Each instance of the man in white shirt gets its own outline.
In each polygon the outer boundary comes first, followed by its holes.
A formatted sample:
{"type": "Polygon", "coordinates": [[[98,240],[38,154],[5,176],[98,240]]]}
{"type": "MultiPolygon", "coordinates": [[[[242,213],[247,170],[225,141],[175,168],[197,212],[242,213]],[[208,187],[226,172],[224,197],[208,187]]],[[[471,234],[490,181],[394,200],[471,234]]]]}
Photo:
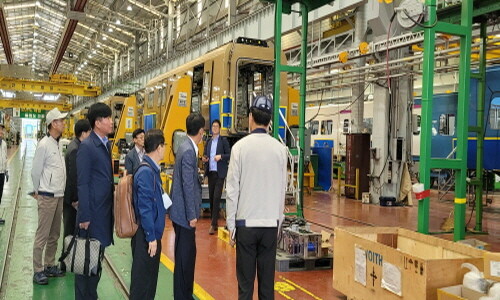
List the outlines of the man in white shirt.
{"type": "MultiPolygon", "coordinates": [[[[3,193],[4,184],[7,174],[7,142],[3,139],[4,135],[4,125],[0,123],[0,204],[2,199],[3,193]]],[[[4,225],[5,221],[4,219],[0,218],[0,225],[4,225]]]]}
{"type": "Polygon", "coordinates": [[[31,174],[34,190],[34,197],[38,203],[38,227],[36,232],[33,250],[33,262],[34,272],[33,281],[37,284],[44,285],[48,284],[48,277],[60,277],[65,275],[55,264],[55,256],[57,248],[57,244],[60,234],[63,206],[63,199],[66,181],[66,175],[65,160],[62,152],[59,146],[59,139],[64,131],[65,127],[65,118],[68,113],[62,113],[56,108],[46,114],[46,124],[48,127],[48,134],[39,141],[33,160],[33,165],[31,174]],[[42,255],[45,249],[45,258],[43,262],[42,255]]]}
{"type": "Polygon", "coordinates": [[[249,122],[250,134],[237,142],[232,148],[226,185],[227,223],[231,238],[231,244],[236,243],[236,269],[238,284],[238,300],[252,300],[256,272],[258,277],[258,289],[259,299],[274,299],[274,278],[278,230],[284,218],[284,208],[287,177],[287,148],[268,134],[268,130],[272,114],[272,101],[261,95],[255,99],[250,109],[249,122]]]}

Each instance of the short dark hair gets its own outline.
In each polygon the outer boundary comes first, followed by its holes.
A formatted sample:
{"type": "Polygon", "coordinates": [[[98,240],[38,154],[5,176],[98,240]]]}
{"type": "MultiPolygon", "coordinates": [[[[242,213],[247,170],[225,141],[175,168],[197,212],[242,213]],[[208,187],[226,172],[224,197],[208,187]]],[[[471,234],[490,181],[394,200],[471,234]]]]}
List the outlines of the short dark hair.
{"type": "Polygon", "coordinates": [[[145,140],[144,145],[145,151],[146,153],[150,153],[156,150],[160,145],[164,145],[165,141],[165,139],[163,133],[160,129],[150,129],[145,135],[145,140]]]}
{"type": "Polygon", "coordinates": [[[95,123],[98,119],[110,117],[112,114],[111,108],[107,105],[103,103],[99,102],[90,106],[87,116],[87,118],[89,121],[92,128],[93,130],[95,126],[95,123]]]}
{"type": "Polygon", "coordinates": [[[86,132],[91,130],[90,122],[86,119],[80,119],[82,120],[78,120],[74,127],[75,134],[77,138],[80,138],[83,132],[86,132]]]}
{"type": "Polygon", "coordinates": [[[132,136],[134,139],[137,138],[138,135],[142,133],[145,133],[144,129],[140,128],[139,128],[135,130],[134,129],[132,136]]]}
{"type": "Polygon", "coordinates": [[[215,119],[213,120],[211,125],[214,125],[212,124],[216,123],[220,126],[218,127],[221,127],[221,123],[219,119],[215,119]]]}
{"type": "Polygon", "coordinates": [[[268,113],[260,109],[255,107],[251,107],[250,109],[250,113],[252,114],[253,119],[257,125],[264,126],[268,126],[271,120],[271,114],[268,113]]]}
{"type": "Polygon", "coordinates": [[[186,124],[187,134],[190,136],[194,136],[198,134],[199,130],[205,126],[205,120],[203,116],[199,113],[191,113],[186,119],[186,124]]]}

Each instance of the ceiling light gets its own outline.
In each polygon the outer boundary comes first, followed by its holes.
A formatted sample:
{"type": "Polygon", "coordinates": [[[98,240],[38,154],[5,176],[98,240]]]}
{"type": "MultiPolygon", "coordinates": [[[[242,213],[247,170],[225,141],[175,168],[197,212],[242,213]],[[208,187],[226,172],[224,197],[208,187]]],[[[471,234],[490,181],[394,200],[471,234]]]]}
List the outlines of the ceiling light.
{"type": "Polygon", "coordinates": [[[84,65],[87,65],[88,64],[86,60],[84,63],[84,65]]]}
{"type": "Polygon", "coordinates": [[[110,28],[108,28],[108,32],[113,32],[113,30],[110,26],[110,28]]]}
{"type": "Polygon", "coordinates": [[[97,44],[97,47],[100,48],[102,46],[99,44],[97,44]]]}
{"type": "Polygon", "coordinates": [[[75,74],[76,76],[78,73],[78,71],[76,71],[75,74]]]}
{"type": "Polygon", "coordinates": [[[103,40],[107,40],[107,37],[105,36],[102,37],[103,40]]]}
{"type": "Polygon", "coordinates": [[[127,6],[127,11],[132,11],[132,6],[130,5],[127,6]]]}
{"type": "Polygon", "coordinates": [[[95,54],[96,54],[96,50],[93,50],[92,53],[95,54]]]}
{"type": "Polygon", "coordinates": [[[35,5],[38,6],[40,6],[42,4],[38,1],[36,1],[35,5]]]}
{"type": "Polygon", "coordinates": [[[33,35],[34,37],[38,36],[38,33],[36,32],[35,31],[33,35]]]}
{"type": "Polygon", "coordinates": [[[121,23],[121,22],[118,18],[116,21],[117,26],[118,25],[122,24],[121,23]]]}

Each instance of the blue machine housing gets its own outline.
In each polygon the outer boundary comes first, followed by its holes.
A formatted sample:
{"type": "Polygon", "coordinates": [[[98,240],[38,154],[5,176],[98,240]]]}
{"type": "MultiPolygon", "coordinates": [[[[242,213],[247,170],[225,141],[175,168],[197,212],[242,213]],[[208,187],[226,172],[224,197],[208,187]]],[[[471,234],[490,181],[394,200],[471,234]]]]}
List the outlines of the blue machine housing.
{"type": "MultiPolygon", "coordinates": [[[[456,122],[458,96],[457,92],[448,94],[440,94],[434,95],[432,119],[433,122],[431,156],[434,158],[446,158],[452,151],[456,144],[456,122]],[[442,132],[442,127],[439,119],[450,119],[454,120],[455,124],[449,126],[455,129],[452,135],[448,135],[442,132]]],[[[500,130],[492,128],[490,124],[491,107],[491,103],[493,99],[500,96],[500,67],[487,68],[486,82],[487,86],[485,96],[485,122],[484,159],[483,157],[484,169],[489,170],[500,170],[500,130]]],[[[471,78],[469,112],[469,126],[475,126],[477,118],[477,100],[478,80],[471,78]]],[[[470,132],[468,142],[467,167],[470,169],[476,169],[476,156],[477,134],[474,132],[470,132]]],[[[414,104],[421,105],[421,99],[415,99],[414,104]]]]}

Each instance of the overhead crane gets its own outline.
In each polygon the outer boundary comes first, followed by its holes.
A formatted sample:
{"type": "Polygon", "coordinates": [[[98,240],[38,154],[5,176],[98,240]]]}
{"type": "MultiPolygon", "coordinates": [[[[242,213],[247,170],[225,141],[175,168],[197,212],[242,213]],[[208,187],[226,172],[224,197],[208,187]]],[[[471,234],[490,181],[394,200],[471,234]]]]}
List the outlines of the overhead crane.
{"type": "Polygon", "coordinates": [[[8,77],[0,77],[0,89],[5,90],[9,90],[31,92],[46,93],[70,95],[90,97],[96,97],[100,95],[101,91],[100,87],[94,85],[90,82],[77,81],[75,76],[67,75],[55,74],[57,75],[52,75],[49,81],[23,79],[8,77]]]}
{"type": "Polygon", "coordinates": [[[72,105],[66,102],[62,101],[37,101],[33,100],[11,99],[0,99],[0,108],[12,108],[29,109],[34,111],[43,110],[48,111],[52,109],[57,107],[61,111],[68,111],[72,109],[72,105]]]}

